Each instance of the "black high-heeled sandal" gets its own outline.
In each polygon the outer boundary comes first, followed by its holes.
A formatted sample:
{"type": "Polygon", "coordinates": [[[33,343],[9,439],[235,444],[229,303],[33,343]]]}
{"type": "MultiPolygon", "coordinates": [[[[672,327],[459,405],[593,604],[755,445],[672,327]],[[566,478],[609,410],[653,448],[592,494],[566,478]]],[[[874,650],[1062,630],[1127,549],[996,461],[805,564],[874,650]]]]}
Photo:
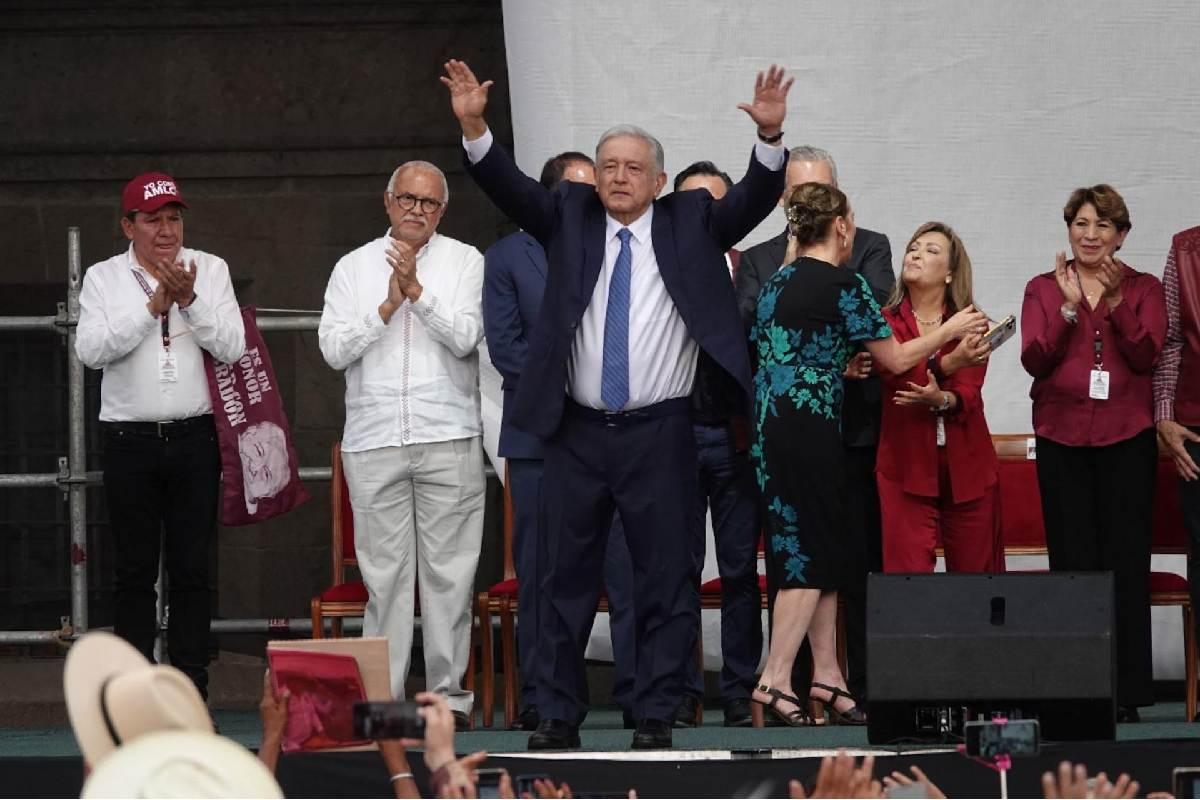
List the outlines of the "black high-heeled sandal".
{"type": "Polygon", "coordinates": [[[836,725],[862,726],[867,724],[867,715],[859,709],[856,699],[848,691],[826,684],[813,682],[810,688],[827,691],[831,694],[828,700],[813,696],[810,689],[810,699],[822,704],[829,716],[829,723],[836,725]],[[841,711],[835,707],[836,702],[839,697],[845,697],[856,703],[852,708],[846,711],[841,711]]]}
{"type": "Polygon", "coordinates": [[[770,711],[776,718],[789,727],[800,727],[811,726],[813,722],[802,701],[794,696],[760,683],[756,688],[772,698],[766,702],[750,697],[753,727],[764,727],[763,714],[764,710],[770,711]],[[786,713],[777,706],[780,701],[788,702],[796,706],[795,710],[786,713]]]}

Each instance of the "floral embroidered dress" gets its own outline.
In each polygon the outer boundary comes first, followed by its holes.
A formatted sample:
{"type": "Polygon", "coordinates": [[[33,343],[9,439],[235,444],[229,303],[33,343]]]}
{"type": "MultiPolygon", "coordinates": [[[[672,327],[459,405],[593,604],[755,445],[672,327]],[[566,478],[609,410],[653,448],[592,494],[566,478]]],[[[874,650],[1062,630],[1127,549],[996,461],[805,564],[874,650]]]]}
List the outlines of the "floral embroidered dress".
{"type": "Polygon", "coordinates": [[[806,256],[779,270],[761,289],[751,339],[757,362],[755,377],[755,436],[751,451],[763,505],[768,567],[780,588],[839,589],[843,584],[849,545],[845,528],[846,495],[840,426],[844,371],[859,341],[885,339],[892,333],[863,275],[806,256]]]}

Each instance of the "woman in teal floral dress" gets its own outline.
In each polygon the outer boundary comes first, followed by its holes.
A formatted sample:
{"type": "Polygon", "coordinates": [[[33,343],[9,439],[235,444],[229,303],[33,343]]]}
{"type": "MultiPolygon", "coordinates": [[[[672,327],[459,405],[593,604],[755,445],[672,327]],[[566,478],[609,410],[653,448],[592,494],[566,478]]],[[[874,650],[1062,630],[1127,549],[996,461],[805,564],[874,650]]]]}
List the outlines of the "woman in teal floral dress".
{"type": "Polygon", "coordinates": [[[847,691],[836,660],[835,639],[837,596],[848,557],[840,423],[844,372],[859,343],[864,344],[879,368],[901,374],[964,333],[986,329],[986,318],[969,306],[929,336],[897,343],[864,277],[837,266],[848,261],[855,233],[853,213],[844,194],[834,187],[809,182],[794,188],[786,203],[790,235],[788,263],[761,288],[751,343],[757,358],[755,438],[751,451],[763,504],[768,566],[778,586],[768,662],[752,696],[755,724],[760,726],[764,707],[789,725],[808,724],[807,703],[796,697],[790,683],[793,660],[806,634],[810,640],[814,659],[813,684],[807,696],[824,703],[833,723],[864,724],[866,718],[847,691]]]}

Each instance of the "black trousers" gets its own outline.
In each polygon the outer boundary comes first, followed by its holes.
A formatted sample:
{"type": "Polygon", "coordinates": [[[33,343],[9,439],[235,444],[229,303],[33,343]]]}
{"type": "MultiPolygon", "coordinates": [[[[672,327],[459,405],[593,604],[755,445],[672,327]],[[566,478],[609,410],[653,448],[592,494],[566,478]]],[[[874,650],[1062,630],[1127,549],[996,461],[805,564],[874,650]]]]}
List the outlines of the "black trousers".
{"type": "Polygon", "coordinates": [[[160,542],[165,554],[169,611],[167,650],[170,663],[192,679],[203,697],[207,697],[208,642],[211,616],[209,553],[215,538],[220,480],[219,450],[211,415],[171,424],[161,436],[154,423],[102,423],[105,451],[104,480],[116,558],[114,630],[152,661],[156,630],[156,582],[159,568],[160,542]]]}
{"type": "Polygon", "coordinates": [[[1102,447],[1073,447],[1037,437],[1037,470],[1051,571],[1112,571],[1114,575],[1115,644],[1117,667],[1117,704],[1124,706],[1140,706],[1153,704],[1149,587],[1152,511],[1157,462],[1156,433],[1150,428],[1129,439],[1102,447]]]}
{"type": "Polygon", "coordinates": [[[699,622],[698,573],[694,554],[703,547],[703,532],[697,523],[698,470],[695,439],[688,411],[690,399],[685,397],[605,420],[603,414],[568,403],[559,430],[546,441],[543,486],[544,538],[547,569],[540,586],[544,604],[538,609],[542,627],[536,645],[541,680],[536,691],[540,718],[579,723],[588,711],[584,693],[584,652],[603,581],[604,556],[614,512],[619,512],[632,561],[637,664],[632,712],[637,719],[672,720],[682,700],[687,661],[693,657],[699,622]]]}
{"type": "MultiPolygon", "coordinates": [[[[882,571],[882,543],[880,507],[875,474],[876,446],[845,447],[847,533],[851,538],[848,549],[850,561],[846,567],[847,584],[840,594],[845,603],[845,632],[847,656],[847,687],[864,711],[868,709],[869,691],[866,681],[866,589],[868,573],[882,571]]],[[[812,650],[807,636],[801,644],[792,670],[792,689],[804,698],[812,680],[812,650]]],[[[770,612],[772,616],[776,589],[768,569],[770,612]]]]}
{"type": "MultiPolygon", "coordinates": [[[[1180,503],[1184,525],[1189,537],[1188,575],[1190,586],[1193,610],[1200,610],[1200,480],[1188,481],[1180,479],[1178,483],[1180,503]]],[[[1191,442],[1184,443],[1193,460],[1200,464],[1200,444],[1191,442]]],[[[1194,433],[1200,434],[1200,426],[1189,428],[1194,433]]],[[[1195,616],[1200,629],[1200,612],[1195,616]]]]}

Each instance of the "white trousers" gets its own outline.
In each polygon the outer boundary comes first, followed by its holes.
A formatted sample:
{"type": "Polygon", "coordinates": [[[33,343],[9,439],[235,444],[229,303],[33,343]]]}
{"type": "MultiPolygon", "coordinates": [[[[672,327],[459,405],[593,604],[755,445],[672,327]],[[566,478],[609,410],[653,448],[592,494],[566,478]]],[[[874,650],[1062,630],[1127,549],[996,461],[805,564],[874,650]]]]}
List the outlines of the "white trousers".
{"type": "Polygon", "coordinates": [[[427,690],[442,693],[453,710],[470,713],[474,695],[461,687],[469,656],[474,578],[481,546],[485,493],[481,437],[341,453],[354,519],[355,550],[368,595],[363,635],[387,637],[393,696],[402,700],[410,663],[414,624],[414,583],[419,587],[427,690]]]}

